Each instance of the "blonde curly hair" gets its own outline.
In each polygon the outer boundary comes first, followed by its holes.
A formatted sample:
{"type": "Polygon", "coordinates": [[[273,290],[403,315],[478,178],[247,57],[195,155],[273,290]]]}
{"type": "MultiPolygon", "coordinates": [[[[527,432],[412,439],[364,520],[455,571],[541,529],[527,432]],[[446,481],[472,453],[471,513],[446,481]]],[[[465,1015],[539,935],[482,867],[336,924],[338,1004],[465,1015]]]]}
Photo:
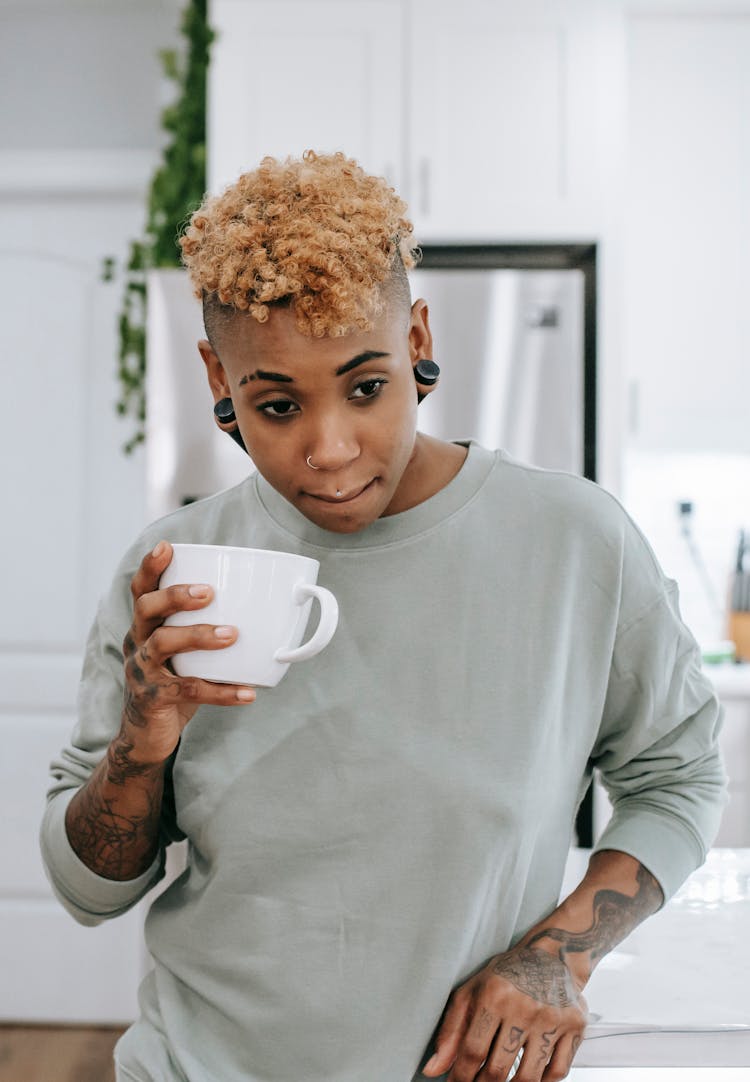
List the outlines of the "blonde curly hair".
{"type": "Polygon", "coordinates": [[[244,174],[220,195],[208,197],[192,217],[180,241],[183,261],[189,270],[196,295],[203,300],[207,337],[238,312],[247,312],[260,323],[267,322],[271,305],[293,305],[298,331],[310,337],[339,336],[355,330],[368,330],[393,296],[410,304],[409,287],[405,269],[415,266],[420,253],[411,243],[413,225],[405,216],[407,206],[383,178],[367,175],[357,162],[340,152],[320,155],[309,149],[300,159],[264,157],[257,169],[244,174]]]}

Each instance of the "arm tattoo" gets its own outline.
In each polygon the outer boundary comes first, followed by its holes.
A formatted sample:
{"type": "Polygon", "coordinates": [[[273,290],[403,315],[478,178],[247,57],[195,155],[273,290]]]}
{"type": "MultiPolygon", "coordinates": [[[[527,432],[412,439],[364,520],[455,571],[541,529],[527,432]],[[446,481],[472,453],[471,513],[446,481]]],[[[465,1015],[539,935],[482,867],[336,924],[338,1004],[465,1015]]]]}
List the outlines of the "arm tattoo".
{"type": "Polygon", "coordinates": [[[153,765],[136,762],[130,758],[134,745],[121,733],[108,749],[106,761],[107,767],[107,776],[114,786],[124,786],[128,779],[145,776],[154,770],[153,765]]]}
{"type": "Polygon", "coordinates": [[[160,819],[164,772],[163,766],[134,762],[130,757],[133,747],[121,733],[111,745],[105,758],[97,767],[89,781],[76,795],[69,805],[66,817],[66,828],[71,845],[81,860],[95,873],[111,880],[123,880],[135,878],[149,867],[158,851],[160,819]]]}
{"type": "Polygon", "coordinates": [[[543,928],[528,941],[528,947],[545,938],[552,939],[560,944],[559,957],[562,962],[568,954],[590,952],[591,962],[595,962],[607,953],[644,919],[659,908],[663,898],[661,890],[656,880],[646,868],[639,864],[636,877],[638,888],[634,897],[611,889],[598,890],[594,897],[592,925],[580,933],[558,928],[543,928]]]}

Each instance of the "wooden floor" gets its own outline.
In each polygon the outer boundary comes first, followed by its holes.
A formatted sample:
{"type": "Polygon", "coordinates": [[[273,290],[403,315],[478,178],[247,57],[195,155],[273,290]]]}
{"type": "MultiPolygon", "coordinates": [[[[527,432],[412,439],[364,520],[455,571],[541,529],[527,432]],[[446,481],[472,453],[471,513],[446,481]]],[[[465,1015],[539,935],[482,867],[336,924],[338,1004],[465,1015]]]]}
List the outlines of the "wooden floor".
{"type": "Polygon", "coordinates": [[[112,1050],[123,1030],[118,1028],[27,1026],[0,1025],[0,1082],[114,1082],[112,1050]]]}

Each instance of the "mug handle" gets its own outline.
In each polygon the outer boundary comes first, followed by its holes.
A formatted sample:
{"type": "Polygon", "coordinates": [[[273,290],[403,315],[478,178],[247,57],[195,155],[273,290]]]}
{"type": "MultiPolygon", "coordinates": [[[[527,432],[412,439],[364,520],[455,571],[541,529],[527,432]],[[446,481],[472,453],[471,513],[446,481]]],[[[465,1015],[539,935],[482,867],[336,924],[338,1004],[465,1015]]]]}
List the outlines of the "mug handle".
{"type": "Polygon", "coordinates": [[[332,638],[337,626],[339,612],[337,600],[329,590],[316,584],[298,583],[294,591],[294,602],[300,606],[310,598],[317,598],[320,608],[320,618],[315,632],[309,640],[296,648],[287,650],[281,649],[277,650],[273,659],[282,664],[309,659],[321,652],[328,644],[332,638]]]}

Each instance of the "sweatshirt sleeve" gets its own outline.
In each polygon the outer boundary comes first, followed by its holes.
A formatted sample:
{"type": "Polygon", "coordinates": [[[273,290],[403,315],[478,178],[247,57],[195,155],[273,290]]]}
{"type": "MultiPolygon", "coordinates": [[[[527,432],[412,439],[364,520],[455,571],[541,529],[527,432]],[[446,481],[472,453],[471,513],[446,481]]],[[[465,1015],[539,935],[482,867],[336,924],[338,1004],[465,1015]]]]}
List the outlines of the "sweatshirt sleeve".
{"type": "Polygon", "coordinates": [[[681,619],[677,584],[663,575],[648,544],[631,522],[623,566],[620,614],[602,720],[592,758],[613,805],[612,817],[594,848],[622,850],[638,859],[658,880],[667,901],[690,873],[702,864],[718,830],[726,799],[726,778],[717,741],[723,715],[712,686],[702,670],[699,646],[681,619]]]}
{"type": "MultiPolygon", "coordinates": [[[[40,844],[44,868],[56,897],[81,924],[93,925],[125,912],[139,901],[164,874],[166,843],[181,836],[167,809],[162,815],[160,851],[152,866],[135,880],[115,881],[98,876],[84,864],[71,847],[65,828],[65,811],[76,791],[85,784],[104,755],[109,744],[119,730],[124,688],[122,641],[130,620],[129,582],[131,573],[129,569],[119,573],[108,596],[101,604],[86,644],[78,699],[77,722],[69,744],[51,764],[51,781],[40,831],[40,844]]],[[[172,806],[165,789],[164,809],[172,806]]]]}

